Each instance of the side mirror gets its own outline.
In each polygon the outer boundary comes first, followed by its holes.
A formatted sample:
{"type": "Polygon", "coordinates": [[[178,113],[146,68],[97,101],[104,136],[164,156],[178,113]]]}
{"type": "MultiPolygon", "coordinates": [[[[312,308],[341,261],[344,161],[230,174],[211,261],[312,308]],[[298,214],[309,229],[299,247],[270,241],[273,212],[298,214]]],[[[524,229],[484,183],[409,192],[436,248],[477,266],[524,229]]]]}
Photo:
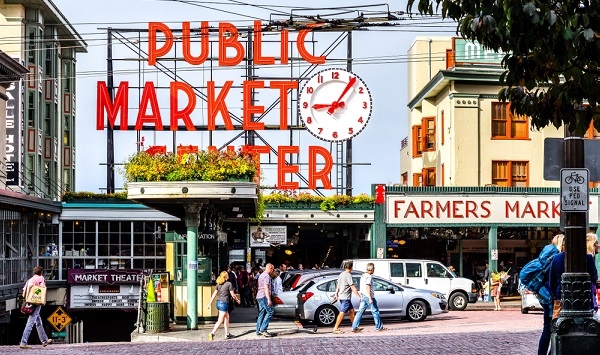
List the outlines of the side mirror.
{"type": "Polygon", "coordinates": [[[393,286],[388,286],[386,290],[390,293],[393,294],[395,294],[395,290],[394,290],[393,286]]]}

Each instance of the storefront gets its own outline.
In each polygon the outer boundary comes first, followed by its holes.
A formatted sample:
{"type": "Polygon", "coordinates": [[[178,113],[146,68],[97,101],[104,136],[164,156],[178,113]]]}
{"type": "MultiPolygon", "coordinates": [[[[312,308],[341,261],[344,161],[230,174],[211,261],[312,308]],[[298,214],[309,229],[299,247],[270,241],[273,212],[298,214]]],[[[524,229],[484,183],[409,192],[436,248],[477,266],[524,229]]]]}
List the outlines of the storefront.
{"type": "MultiPolygon", "coordinates": [[[[375,218],[371,257],[405,258],[418,258],[439,260],[448,265],[453,265],[463,277],[478,278],[485,268],[485,261],[489,260],[490,270],[507,269],[512,268],[516,272],[528,261],[535,257],[554,235],[560,232],[560,197],[558,188],[519,188],[509,189],[493,187],[476,187],[420,188],[387,186],[385,193],[385,203],[375,207],[375,218]]],[[[596,230],[598,225],[598,189],[591,189],[588,215],[590,230],[596,230]]]]}

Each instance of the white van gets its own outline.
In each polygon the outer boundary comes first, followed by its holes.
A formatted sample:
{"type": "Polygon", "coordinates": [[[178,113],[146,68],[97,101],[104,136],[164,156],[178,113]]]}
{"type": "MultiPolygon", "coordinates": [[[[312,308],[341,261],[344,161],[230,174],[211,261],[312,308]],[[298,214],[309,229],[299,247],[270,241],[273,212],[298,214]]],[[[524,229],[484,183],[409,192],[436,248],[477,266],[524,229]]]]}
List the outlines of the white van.
{"type": "Polygon", "coordinates": [[[427,289],[443,293],[448,300],[448,304],[452,310],[464,310],[468,303],[475,303],[477,300],[477,291],[475,283],[469,279],[454,276],[442,263],[435,261],[427,260],[405,259],[348,259],[343,262],[341,267],[344,268],[345,262],[349,261],[353,261],[353,269],[359,271],[366,271],[367,262],[375,265],[375,275],[382,277],[396,283],[422,289],[427,289]]]}

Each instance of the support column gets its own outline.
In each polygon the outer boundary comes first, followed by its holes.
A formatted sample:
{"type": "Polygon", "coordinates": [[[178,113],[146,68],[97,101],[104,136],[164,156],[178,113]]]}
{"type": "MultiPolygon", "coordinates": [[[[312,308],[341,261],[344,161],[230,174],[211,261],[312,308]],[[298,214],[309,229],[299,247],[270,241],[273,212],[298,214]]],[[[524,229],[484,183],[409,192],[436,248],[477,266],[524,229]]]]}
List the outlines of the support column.
{"type": "MultiPolygon", "coordinates": [[[[492,271],[498,271],[498,261],[497,259],[498,255],[497,232],[498,226],[491,226],[489,230],[488,237],[488,257],[490,274],[490,278],[492,271]],[[492,254],[495,249],[496,253],[496,259],[493,261],[492,254]]],[[[491,296],[491,292],[489,292],[490,297],[488,298],[489,302],[493,302],[493,298],[491,296]]],[[[490,291],[491,287],[492,286],[487,290],[490,291]]],[[[488,284],[491,285],[491,282],[488,284]]]]}
{"type": "Polygon", "coordinates": [[[184,206],[186,214],[185,218],[185,222],[187,230],[187,288],[187,329],[197,329],[198,323],[197,296],[198,286],[198,227],[200,223],[201,208],[203,204],[199,203],[186,205],[184,206]]]}
{"type": "MultiPolygon", "coordinates": [[[[376,203],[374,206],[374,222],[371,230],[370,253],[370,258],[378,258],[377,252],[379,248],[383,250],[383,256],[378,256],[385,258],[387,250],[386,245],[386,234],[385,211],[385,204],[376,203]]],[[[372,195],[375,196],[375,190],[376,186],[374,183],[372,186],[372,195]]]]}

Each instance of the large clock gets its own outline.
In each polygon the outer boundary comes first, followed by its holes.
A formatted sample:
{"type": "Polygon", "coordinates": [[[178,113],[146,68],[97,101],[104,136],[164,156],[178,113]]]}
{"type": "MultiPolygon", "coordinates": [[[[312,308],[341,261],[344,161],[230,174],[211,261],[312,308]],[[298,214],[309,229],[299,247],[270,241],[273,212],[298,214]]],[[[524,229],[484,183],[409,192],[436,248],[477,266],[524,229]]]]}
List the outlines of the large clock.
{"type": "Polygon", "coordinates": [[[298,102],[300,116],[308,131],[318,138],[327,141],[344,141],[352,138],[362,131],[368,122],[372,111],[372,101],[370,93],[364,81],[354,73],[343,69],[324,69],[312,76],[303,87],[300,93],[298,102]]]}

